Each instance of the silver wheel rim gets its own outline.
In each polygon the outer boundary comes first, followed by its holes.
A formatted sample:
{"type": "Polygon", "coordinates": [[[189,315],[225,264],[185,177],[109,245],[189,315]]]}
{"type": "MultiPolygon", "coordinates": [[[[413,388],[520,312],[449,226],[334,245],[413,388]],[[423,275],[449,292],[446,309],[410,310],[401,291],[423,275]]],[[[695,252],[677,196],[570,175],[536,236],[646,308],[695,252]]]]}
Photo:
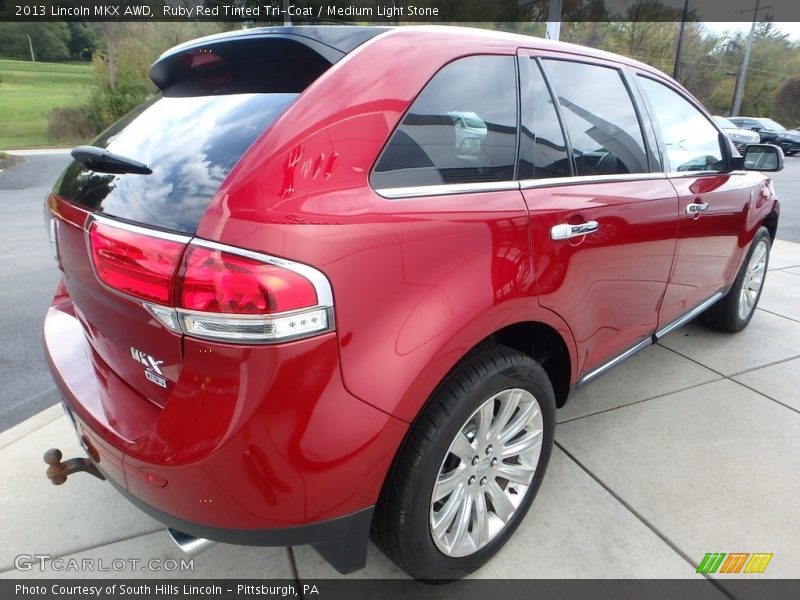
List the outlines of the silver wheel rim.
{"type": "Polygon", "coordinates": [[[440,551],[451,557],[467,556],[481,549],[503,531],[521,504],[532,482],[538,465],[543,435],[543,421],[539,405],[534,396],[526,390],[515,388],[502,391],[485,401],[465,422],[451,444],[438,472],[430,502],[430,528],[433,540],[440,551]]]}
{"type": "Polygon", "coordinates": [[[738,309],[739,314],[739,318],[743,320],[747,319],[754,309],[763,285],[766,269],[768,250],[766,241],[762,239],[757,244],[752,253],[749,261],[747,265],[742,286],[740,293],[738,309]]]}

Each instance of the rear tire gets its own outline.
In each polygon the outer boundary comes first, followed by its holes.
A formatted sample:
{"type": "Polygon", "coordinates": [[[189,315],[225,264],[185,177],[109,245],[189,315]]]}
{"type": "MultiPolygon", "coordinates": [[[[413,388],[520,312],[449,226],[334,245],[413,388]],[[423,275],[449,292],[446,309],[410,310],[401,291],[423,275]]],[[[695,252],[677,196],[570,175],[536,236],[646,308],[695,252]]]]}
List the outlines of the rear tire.
{"type": "Polygon", "coordinates": [[[762,226],[756,234],[734,282],[727,294],[702,314],[701,320],[705,325],[717,330],[731,333],[740,331],[748,325],[754,313],[761,295],[768,267],[771,240],[768,230],[762,226]]]}
{"type": "Polygon", "coordinates": [[[488,345],[467,357],[440,385],[413,425],[388,477],[376,509],[372,532],[376,544],[401,568],[417,579],[433,582],[441,582],[463,577],[486,563],[507,541],[522,521],[541,484],[552,450],[555,421],[555,399],[551,383],[542,367],[528,356],[504,346],[488,345]]]}

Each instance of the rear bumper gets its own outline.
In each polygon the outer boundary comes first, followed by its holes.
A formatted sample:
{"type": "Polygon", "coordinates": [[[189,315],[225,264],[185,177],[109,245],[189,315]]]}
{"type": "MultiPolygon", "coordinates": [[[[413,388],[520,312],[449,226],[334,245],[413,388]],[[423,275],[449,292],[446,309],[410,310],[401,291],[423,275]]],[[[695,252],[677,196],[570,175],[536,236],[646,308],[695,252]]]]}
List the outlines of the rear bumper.
{"type": "Polygon", "coordinates": [[[164,409],[144,398],[115,375],[91,349],[67,292],[61,286],[46,317],[44,332],[46,353],[54,379],[85,447],[107,479],[136,505],[163,523],[197,537],[238,544],[265,545],[314,544],[317,549],[358,536],[366,539],[373,506],[408,425],[358,400],[344,390],[339,372],[337,343],[334,334],[271,347],[225,347],[185,340],[185,360],[180,377],[164,409]],[[191,359],[213,355],[215,365],[191,359]]]}
{"type": "Polygon", "coordinates": [[[343,574],[351,573],[364,567],[366,563],[367,544],[374,506],[370,506],[352,514],[325,521],[290,528],[258,530],[226,529],[213,527],[188,521],[161,511],[145,503],[122,488],[112,479],[106,479],[125,497],[142,511],[166,526],[196,537],[230,544],[260,546],[288,546],[311,545],[333,566],[343,574]]]}

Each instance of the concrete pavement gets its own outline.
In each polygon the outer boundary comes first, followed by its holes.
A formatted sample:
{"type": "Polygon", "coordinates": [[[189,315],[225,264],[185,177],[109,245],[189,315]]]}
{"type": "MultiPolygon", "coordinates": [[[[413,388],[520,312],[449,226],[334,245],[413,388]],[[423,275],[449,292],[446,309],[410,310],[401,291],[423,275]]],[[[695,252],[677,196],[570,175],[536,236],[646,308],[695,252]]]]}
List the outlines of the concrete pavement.
{"type": "MultiPolygon", "coordinates": [[[[714,575],[724,588],[733,578],[800,578],[800,475],[800,400],[796,391],[800,382],[800,245],[776,241],[761,305],[747,330],[735,335],[716,333],[692,322],[580,391],[559,411],[555,453],[534,507],[510,542],[475,578],[696,578],[695,568],[707,552],[766,552],[775,555],[762,575],[714,575]]],[[[42,451],[57,445],[69,456],[82,453],[67,419],[57,405],[0,434],[0,470],[6,475],[0,500],[4,525],[0,533],[0,578],[81,577],[252,577],[315,579],[339,576],[311,548],[247,548],[220,544],[194,558],[194,571],[142,571],[140,566],[104,572],[68,572],[14,569],[15,555],[46,554],[59,557],[150,560],[184,557],[167,539],[162,527],[121,498],[109,485],[79,474],[62,487],[53,487],[45,478],[42,451]]],[[[351,577],[390,578],[406,576],[372,546],[367,568],[351,577]]]]}

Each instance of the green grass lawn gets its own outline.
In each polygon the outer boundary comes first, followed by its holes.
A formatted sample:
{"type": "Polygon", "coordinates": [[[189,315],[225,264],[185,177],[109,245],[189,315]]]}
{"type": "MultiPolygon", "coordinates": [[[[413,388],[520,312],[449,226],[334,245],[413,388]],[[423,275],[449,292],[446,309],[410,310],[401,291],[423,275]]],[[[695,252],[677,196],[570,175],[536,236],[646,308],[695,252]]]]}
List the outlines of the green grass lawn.
{"type": "Polygon", "coordinates": [[[58,107],[81,105],[88,95],[91,76],[89,63],[47,63],[0,59],[0,150],[50,146],[54,143],[47,138],[47,112],[58,107]]]}

